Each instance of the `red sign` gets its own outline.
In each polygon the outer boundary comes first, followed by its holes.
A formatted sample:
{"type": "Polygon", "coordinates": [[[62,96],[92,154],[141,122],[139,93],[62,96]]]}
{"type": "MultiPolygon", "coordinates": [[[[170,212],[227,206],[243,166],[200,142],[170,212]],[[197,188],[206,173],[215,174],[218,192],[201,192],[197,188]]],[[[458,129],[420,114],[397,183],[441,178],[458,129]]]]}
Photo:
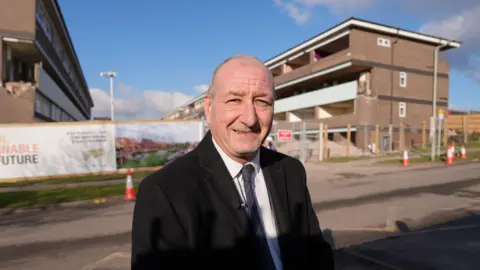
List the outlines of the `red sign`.
{"type": "Polygon", "coordinates": [[[292,139],[292,131],[290,130],[278,130],[277,132],[278,136],[277,134],[278,141],[291,141],[292,139]]]}

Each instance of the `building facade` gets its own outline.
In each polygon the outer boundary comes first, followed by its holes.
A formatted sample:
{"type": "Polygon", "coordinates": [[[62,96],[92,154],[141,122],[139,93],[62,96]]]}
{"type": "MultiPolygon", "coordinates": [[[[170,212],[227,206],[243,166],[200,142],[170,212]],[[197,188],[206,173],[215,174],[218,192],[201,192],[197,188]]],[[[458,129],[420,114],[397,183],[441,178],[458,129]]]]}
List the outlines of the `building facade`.
{"type": "MultiPolygon", "coordinates": [[[[348,125],[352,133],[351,139],[359,148],[371,143],[371,137],[377,126],[380,126],[380,146],[383,150],[407,147],[422,139],[419,132],[407,132],[409,137],[404,137],[405,145],[392,143],[398,141],[401,127],[413,130],[421,129],[425,122],[429,125],[433,110],[434,51],[437,46],[444,45],[440,52],[460,47],[460,43],[384,25],[351,18],[308,40],[289,49],[266,61],[265,65],[270,69],[274,77],[276,94],[274,131],[278,129],[299,130],[303,128],[295,123],[305,122],[307,131],[318,132],[320,122],[328,126],[330,139],[345,138],[348,125]]],[[[439,56],[437,76],[438,80],[436,108],[447,110],[449,97],[449,63],[439,56]]],[[[179,108],[174,112],[166,115],[165,119],[181,119],[192,115],[179,108]]],[[[187,106],[195,106],[203,96],[201,96],[187,106]]]]}
{"type": "Polygon", "coordinates": [[[57,0],[2,0],[0,6],[0,123],[27,123],[32,122],[83,121],[90,120],[93,102],[72,42],[57,0]]]}

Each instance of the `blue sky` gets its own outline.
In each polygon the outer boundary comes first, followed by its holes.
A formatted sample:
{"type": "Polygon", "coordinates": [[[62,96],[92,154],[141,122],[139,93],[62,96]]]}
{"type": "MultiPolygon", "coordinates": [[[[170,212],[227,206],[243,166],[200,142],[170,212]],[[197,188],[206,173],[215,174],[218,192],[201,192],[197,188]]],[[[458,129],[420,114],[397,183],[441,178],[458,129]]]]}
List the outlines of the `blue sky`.
{"type": "Polygon", "coordinates": [[[116,114],[119,118],[154,118],[200,94],[209,82],[212,70],[226,57],[241,53],[251,54],[265,60],[325,30],[351,16],[408,29],[438,34],[463,41],[465,46],[448,55],[452,67],[450,87],[451,103],[454,107],[480,109],[480,62],[476,61],[480,45],[480,32],[473,21],[480,15],[480,3],[476,0],[457,0],[456,7],[450,7],[448,0],[422,0],[422,4],[417,4],[418,0],[256,0],[230,1],[220,0],[204,1],[165,1],[145,0],[141,1],[89,0],[77,1],[59,0],[60,4],[95,103],[94,115],[109,115],[108,94],[108,80],[99,76],[100,71],[116,71],[118,76],[115,82],[116,114]],[[428,5],[435,2],[437,6],[433,12],[428,5]]]}

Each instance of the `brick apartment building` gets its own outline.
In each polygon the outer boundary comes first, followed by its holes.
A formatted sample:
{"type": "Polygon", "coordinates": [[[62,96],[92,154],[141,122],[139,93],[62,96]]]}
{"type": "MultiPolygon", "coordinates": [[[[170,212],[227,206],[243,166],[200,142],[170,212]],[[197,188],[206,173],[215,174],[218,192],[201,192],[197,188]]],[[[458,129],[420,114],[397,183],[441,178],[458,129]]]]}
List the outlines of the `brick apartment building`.
{"type": "Polygon", "coordinates": [[[64,121],[84,121],[90,119],[93,102],[85,79],[66,26],[57,0],[1,0],[0,5],[0,123],[16,123],[64,121]]]}
{"type": "MultiPolygon", "coordinates": [[[[371,143],[375,125],[380,125],[380,146],[384,151],[389,149],[391,138],[393,149],[399,149],[398,140],[400,122],[407,130],[404,138],[406,147],[422,139],[417,129],[421,129],[424,121],[429,125],[432,114],[434,61],[434,51],[437,46],[444,45],[440,52],[460,47],[460,43],[456,41],[448,41],[444,38],[431,36],[362,20],[355,18],[351,18],[320,34],[279,54],[264,62],[274,76],[276,94],[274,131],[280,128],[300,130],[300,122],[305,120],[307,131],[317,132],[320,121],[329,126],[329,139],[345,137],[347,125],[351,125],[351,141],[361,148],[371,143]],[[392,127],[392,139],[388,130],[392,127]]],[[[438,68],[437,107],[447,110],[449,97],[449,63],[439,56],[438,68]]],[[[203,110],[203,94],[189,103],[165,115],[161,119],[188,119],[201,117],[203,110]]]]}

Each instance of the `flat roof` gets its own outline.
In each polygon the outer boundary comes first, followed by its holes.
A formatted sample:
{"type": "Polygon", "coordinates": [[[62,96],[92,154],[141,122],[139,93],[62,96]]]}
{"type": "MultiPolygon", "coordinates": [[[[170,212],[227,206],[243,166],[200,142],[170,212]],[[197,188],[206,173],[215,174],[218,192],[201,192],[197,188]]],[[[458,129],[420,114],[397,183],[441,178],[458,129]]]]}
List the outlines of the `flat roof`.
{"type": "Polygon", "coordinates": [[[265,61],[265,65],[268,66],[275,64],[296,53],[298,53],[324,39],[330,36],[351,28],[362,28],[367,30],[396,35],[400,37],[412,39],[427,43],[442,45],[446,45],[446,48],[460,48],[461,42],[453,40],[448,40],[443,38],[424,34],[382,24],[372,22],[352,17],[313,37],[281,53],[265,61]]]}

